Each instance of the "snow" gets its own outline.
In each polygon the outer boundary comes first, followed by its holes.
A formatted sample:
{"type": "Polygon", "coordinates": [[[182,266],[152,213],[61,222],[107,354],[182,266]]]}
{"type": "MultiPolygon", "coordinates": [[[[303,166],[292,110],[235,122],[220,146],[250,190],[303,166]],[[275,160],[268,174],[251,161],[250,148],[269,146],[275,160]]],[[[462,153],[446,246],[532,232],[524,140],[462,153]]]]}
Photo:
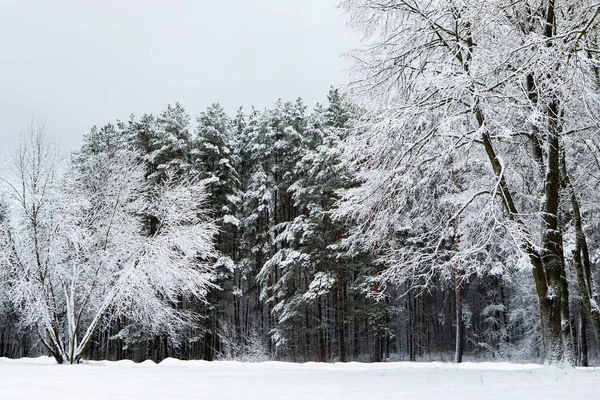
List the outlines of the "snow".
{"type": "Polygon", "coordinates": [[[264,362],[258,363],[187,361],[167,359],[159,364],[148,361],[138,364],[129,361],[109,362],[91,362],[81,365],[55,365],[51,358],[11,360],[0,358],[0,375],[2,379],[0,399],[149,399],[306,399],[349,400],[370,398],[379,400],[404,399],[438,400],[451,399],[544,399],[596,399],[600,394],[600,370],[589,368],[572,369],[528,364],[490,363],[464,363],[460,365],[435,362],[431,363],[411,363],[405,362],[370,364],[353,363],[341,364],[264,362]]]}

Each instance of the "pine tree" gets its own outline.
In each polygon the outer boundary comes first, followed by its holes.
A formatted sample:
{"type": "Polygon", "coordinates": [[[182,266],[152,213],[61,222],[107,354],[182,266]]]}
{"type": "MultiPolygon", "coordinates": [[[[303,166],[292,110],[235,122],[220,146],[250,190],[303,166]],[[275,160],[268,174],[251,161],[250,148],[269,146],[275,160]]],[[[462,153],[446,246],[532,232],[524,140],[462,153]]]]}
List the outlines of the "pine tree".
{"type": "Polygon", "coordinates": [[[209,193],[208,202],[220,227],[216,245],[221,254],[215,265],[218,272],[218,283],[222,290],[211,293],[210,304],[205,310],[208,314],[204,328],[206,332],[204,338],[204,359],[211,360],[221,351],[220,336],[231,334],[225,331],[227,326],[235,324],[233,317],[233,295],[235,263],[238,258],[239,236],[239,221],[237,214],[240,201],[238,169],[239,160],[232,133],[233,123],[220,105],[216,102],[198,116],[197,136],[191,153],[193,166],[198,177],[207,182],[209,193]]]}
{"type": "Polygon", "coordinates": [[[190,118],[183,107],[180,103],[175,103],[175,106],[168,105],[166,110],[159,115],[156,121],[157,125],[156,134],[151,146],[152,151],[149,155],[149,160],[156,170],[149,178],[158,182],[164,179],[169,170],[173,170],[178,174],[184,174],[188,172],[190,162],[189,158],[192,136],[190,130],[190,118]]]}

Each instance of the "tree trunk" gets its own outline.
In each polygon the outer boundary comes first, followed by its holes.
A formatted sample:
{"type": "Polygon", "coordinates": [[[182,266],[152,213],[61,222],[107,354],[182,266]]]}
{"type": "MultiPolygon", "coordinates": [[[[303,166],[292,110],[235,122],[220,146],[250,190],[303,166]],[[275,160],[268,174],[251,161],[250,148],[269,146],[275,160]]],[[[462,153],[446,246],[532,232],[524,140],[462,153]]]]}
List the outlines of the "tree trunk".
{"type": "MultiPolygon", "coordinates": [[[[568,290],[566,286],[562,248],[562,236],[558,224],[558,208],[560,196],[560,143],[559,100],[553,97],[544,111],[548,118],[546,139],[547,155],[545,170],[544,200],[540,210],[543,222],[541,233],[542,242],[540,252],[531,241],[532,236],[521,218],[505,178],[503,165],[495,153],[489,133],[486,129],[484,112],[475,98],[474,113],[479,127],[482,131],[482,142],[498,181],[498,188],[510,220],[515,221],[521,237],[521,250],[530,257],[540,311],[541,325],[544,342],[546,360],[550,362],[562,362],[570,351],[565,352],[565,338],[570,336],[568,312],[568,290]]],[[[555,13],[554,0],[549,0],[546,5],[544,34],[548,40],[547,45],[552,47],[555,30],[555,13]]],[[[534,84],[532,78],[528,85],[534,84]]],[[[566,361],[573,362],[572,358],[566,361]]]]}
{"type": "Polygon", "coordinates": [[[212,338],[212,333],[210,330],[205,334],[204,338],[203,349],[203,360],[209,361],[213,361],[213,357],[212,338]]]}
{"type": "Polygon", "coordinates": [[[587,344],[586,321],[586,316],[583,309],[580,309],[579,320],[580,320],[579,329],[579,335],[580,357],[580,365],[586,367],[588,366],[588,348],[587,344]]]}
{"type": "Polygon", "coordinates": [[[563,184],[569,193],[571,198],[572,220],[575,231],[575,248],[572,253],[573,259],[573,264],[584,311],[590,318],[597,346],[600,346],[600,310],[598,306],[600,299],[597,292],[595,280],[591,272],[591,263],[588,250],[587,239],[583,227],[581,212],[579,202],[566,168],[566,162],[563,155],[561,165],[563,184]]]}
{"type": "Polygon", "coordinates": [[[456,308],[456,333],[455,340],[456,344],[455,351],[455,358],[454,356],[455,363],[461,363],[463,356],[464,331],[463,316],[463,309],[462,305],[463,301],[462,290],[462,273],[457,266],[455,273],[455,286],[456,308]]]}
{"type": "MultiPolygon", "coordinates": [[[[548,257],[544,262],[534,245],[530,241],[531,235],[521,218],[505,179],[503,167],[495,152],[489,135],[485,130],[482,136],[482,141],[494,172],[499,180],[499,189],[502,196],[503,202],[510,219],[515,222],[520,231],[521,241],[520,245],[522,250],[529,258],[532,265],[532,271],[534,279],[540,314],[541,326],[545,352],[545,357],[549,362],[561,361],[564,357],[561,323],[561,315],[560,288],[558,284],[561,274],[562,260],[553,260],[559,262],[553,264],[548,262],[554,258],[548,257]],[[552,274],[553,280],[547,280],[547,275],[552,274]],[[549,264],[548,270],[544,267],[549,264]]],[[[477,110],[476,115],[480,127],[485,128],[485,120],[482,110],[477,110]]],[[[549,228],[547,224],[544,230],[546,234],[549,228]]],[[[556,195],[553,200],[557,201],[556,195]]],[[[553,218],[556,219],[556,213],[553,218]]]]}
{"type": "Polygon", "coordinates": [[[319,337],[318,340],[318,360],[321,362],[326,362],[325,336],[325,332],[326,326],[323,321],[322,300],[319,298],[317,303],[318,309],[319,326],[318,333],[319,337]]]}
{"type": "Polygon", "coordinates": [[[560,188],[560,142],[558,134],[558,101],[552,101],[548,107],[549,120],[547,138],[547,161],[544,202],[542,206],[542,262],[549,289],[543,301],[545,305],[543,319],[547,322],[546,326],[542,325],[547,341],[552,342],[547,344],[547,356],[549,361],[562,361],[566,355],[564,339],[567,335],[565,331],[569,320],[568,315],[562,315],[568,308],[568,295],[564,270],[564,259],[562,255],[562,236],[558,224],[558,212],[560,188]],[[561,340],[553,340],[559,335],[561,336],[561,340]]]}
{"type": "Polygon", "coordinates": [[[374,362],[381,362],[382,360],[382,343],[380,334],[376,331],[374,335],[374,359],[373,357],[374,362]]]}
{"type": "Polygon", "coordinates": [[[338,324],[339,346],[340,358],[340,362],[346,362],[346,351],[344,313],[344,292],[343,287],[344,283],[343,278],[343,272],[341,268],[338,268],[337,273],[337,288],[338,324]]]}
{"type": "Polygon", "coordinates": [[[415,342],[414,344],[415,339],[414,330],[414,306],[412,297],[411,292],[408,292],[407,297],[408,320],[407,339],[407,349],[409,356],[409,361],[416,361],[415,342]]]}

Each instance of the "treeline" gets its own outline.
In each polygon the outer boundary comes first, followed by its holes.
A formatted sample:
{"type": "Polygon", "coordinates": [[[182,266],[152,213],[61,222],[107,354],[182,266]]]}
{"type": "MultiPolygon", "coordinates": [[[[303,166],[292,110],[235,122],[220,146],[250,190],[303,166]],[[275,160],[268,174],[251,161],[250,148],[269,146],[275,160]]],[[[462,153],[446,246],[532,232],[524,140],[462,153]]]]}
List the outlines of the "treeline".
{"type": "MultiPolygon", "coordinates": [[[[193,120],[179,103],[156,115],[148,114],[90,129],[81,150],[72,155],[70,171],[85,168],[90,159],[127,149],[143,167],[146,184],[159,185],[173,175],[203,182],[207,188],[206,206],[219,227],[214,243],[220,255],[211,260],[215,273],[212,282],[219,287],[210,290],[205,302],[182,296],[172,303],[173,308],[197,312],[200,318],[180,331],[148,332],[132,317],[105,318],[86,349],[84,359],[107,359],[160,360],[164,358],[317,361],[382,361],[388,359],[425,360],[451,360],[456,350],[457,317],[462,330],[458,333],[462,351],[470,357],[524,360],[540,359],[543,355],[535,292],[528,274],[472,274],[461,284],[461,296],[457,298],[454,278],[442,272],[432,273],[425,286],[416,281],[383,288],[381,281],[372,280],[387,267],[375,261],[377,256],[344,241],[356,221],[332,217],[341,190],[358,187],[354,170],[342,158],[346,137],[358,127],[363,111],[335,89],[330,91],[327,105],[308,110],[300,98],[294,102],[277,101],[272,109],[241,111],[231,118],[218,103],[211,106],[193,120]]],[[[34,328],[22,329],[17,304],[8,304],[2,311],[0,326],[0,356],[16,357],[37,355],[45,351],[34,328]]],[[[584,313],[575,315],[579,362],[587,364],[588,342],[584,313]]],[[[150,237],[160,232],[160,217],[145,211],[142,234],[150,237]]]]}

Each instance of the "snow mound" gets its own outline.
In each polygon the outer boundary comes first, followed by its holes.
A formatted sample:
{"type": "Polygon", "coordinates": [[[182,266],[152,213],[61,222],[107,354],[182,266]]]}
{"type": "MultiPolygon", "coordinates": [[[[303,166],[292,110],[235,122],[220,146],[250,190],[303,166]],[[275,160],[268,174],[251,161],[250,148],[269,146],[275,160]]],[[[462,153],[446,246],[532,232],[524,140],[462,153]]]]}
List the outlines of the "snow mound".
{"type": "Polygon", "coordinates": [[[50,365],[57,364],[54,358],[46,356],[40,356],[42,357],[31,358],[27,357],[16,359],[11,359],[4,357],[0,357],[0,363],[18,363],[37,364],[50,365]]]}

